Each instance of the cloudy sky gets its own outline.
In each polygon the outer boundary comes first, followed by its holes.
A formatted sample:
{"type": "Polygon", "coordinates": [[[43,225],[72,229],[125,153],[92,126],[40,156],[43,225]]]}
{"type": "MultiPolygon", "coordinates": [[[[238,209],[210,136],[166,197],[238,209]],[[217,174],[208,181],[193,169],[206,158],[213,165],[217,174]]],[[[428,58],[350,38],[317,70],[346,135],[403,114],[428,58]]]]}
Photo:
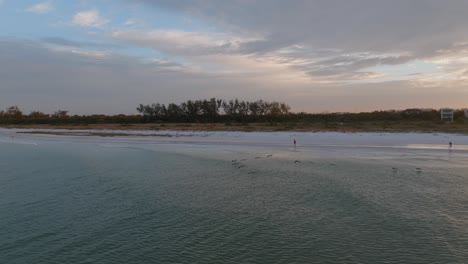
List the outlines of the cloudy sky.
{"type": "Polygon", "coordinates": [[[286,101],[296,111],[322,112],[327,111],[361,111],[410,108],[415,107],[468,107],[468,0],[441,0],[289,0],[84,0],[0,0],[0,109],[16,104],[26,111],[37,110],[48,112],[63,109],[79,114],[102,113],[110,114],[135,113],[136,105],[157,102],[165,103],[213,97],[286,101]]]}

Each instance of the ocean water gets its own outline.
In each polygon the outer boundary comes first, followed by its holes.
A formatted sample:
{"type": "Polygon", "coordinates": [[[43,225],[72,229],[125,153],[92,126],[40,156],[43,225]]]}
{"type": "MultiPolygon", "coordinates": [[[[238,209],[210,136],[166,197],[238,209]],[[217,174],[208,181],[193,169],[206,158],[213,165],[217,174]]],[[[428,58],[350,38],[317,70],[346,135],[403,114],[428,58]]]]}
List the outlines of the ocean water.
{"type": "Polygon", "coordinates": [[[468,152],[462,148],[453,151],[428,145],[413,147],[314,146],[302,147],[230,144],[148,143],[100,139],[83,140],[58,137],[11,139],[4,137],[0,143],[0,263],[267,263],[468,263],[468,152]]]}

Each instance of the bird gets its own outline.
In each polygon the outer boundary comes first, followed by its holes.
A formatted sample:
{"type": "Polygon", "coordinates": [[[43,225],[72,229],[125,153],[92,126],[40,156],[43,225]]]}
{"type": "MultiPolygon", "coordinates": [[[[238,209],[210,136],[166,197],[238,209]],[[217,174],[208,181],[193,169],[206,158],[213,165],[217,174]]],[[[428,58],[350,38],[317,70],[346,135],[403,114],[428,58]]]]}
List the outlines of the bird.
{"type": "Polygon", "coordinates": [[[299,160],[295,160],[294,163],[300,163],[300,161],[299,160]]]}
{"type": "Polygon", "coordinates": [[[251,175],[256,173],[252,171],[247,173],[249,174],[247,175],[251,175]]]}

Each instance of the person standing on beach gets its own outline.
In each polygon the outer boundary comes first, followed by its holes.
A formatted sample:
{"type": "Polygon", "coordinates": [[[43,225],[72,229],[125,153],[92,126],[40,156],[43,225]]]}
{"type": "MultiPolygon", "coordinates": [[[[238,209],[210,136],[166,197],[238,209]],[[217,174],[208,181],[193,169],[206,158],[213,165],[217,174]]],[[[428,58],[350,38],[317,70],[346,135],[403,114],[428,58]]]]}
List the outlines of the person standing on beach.
{"type": "Polygon", "coordinates": [[[296,147],[296,139],[294,139],[293,143],[294,141],[294,147],[296,147]]]}
{"type": "Polygon", "coordinates": [[[452,142],[450,140],[449,144],[449,148],[452,148],[452,142]]]}

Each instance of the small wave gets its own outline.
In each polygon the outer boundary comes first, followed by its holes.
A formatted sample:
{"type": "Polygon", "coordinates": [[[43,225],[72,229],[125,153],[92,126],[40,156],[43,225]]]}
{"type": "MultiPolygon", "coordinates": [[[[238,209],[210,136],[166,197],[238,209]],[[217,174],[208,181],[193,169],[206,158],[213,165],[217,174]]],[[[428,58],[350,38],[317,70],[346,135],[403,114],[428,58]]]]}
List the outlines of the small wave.
{"type": "Polygon", "coordinates": [[[414,149],[440,149],[444,150],[448,149],[453,150],[468,150],[468,145],[460,145],[454,146],[450,148],[446,145],[434,144],[410,144],[404,147],[414,149]]]}
{"type": "Polygon", "coordinates": [[[99,144],[100,147],[111,148],[124,148],[125,146],[120,145],[104,144],[99,144]]]}
{"type": "Polygon", "coordinates": [[[19,141],[15,140],[4,140],[0,139],[0,142],[14,144],[28,145],[32,145],[36,146],[39,144],[32,142],[19,141]]]}

